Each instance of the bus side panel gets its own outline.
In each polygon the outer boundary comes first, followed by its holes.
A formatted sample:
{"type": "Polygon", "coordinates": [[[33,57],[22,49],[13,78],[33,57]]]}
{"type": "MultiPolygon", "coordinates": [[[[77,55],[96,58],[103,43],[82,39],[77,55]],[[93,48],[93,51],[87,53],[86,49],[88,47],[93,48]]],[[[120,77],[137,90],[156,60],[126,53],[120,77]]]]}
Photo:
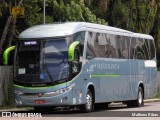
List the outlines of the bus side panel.
{"type": "MultiPolygon", "coordinates": [[[[91,60],[86,64],[86,66],[85,67],[88,78],[86,82],[84,83],[87,84],[88,82],[92,82],[96,87],[95,88],[95,102],[97,103],[104,102],[119,101],[128,100],[132,100],[134,97],[132,93],[131,95],[131,89],[132,91],[130,84],[129,84],[132,78],[130,71],[130,69],[129,60],[115,59],[110,58],[108,59],[100,58],[96,58],[91,60]],[[100,89],[97,89],[98,88],[100,89]]],[[[133,84],[135,84],[134,81],[133,84]]],[[[135,77],[134,75],[133,78],[135,77]]]]}
{"type": "Polygon", "coordinates": [[[145,67],[147,72],[146,73],[147,78],[145,82],[145,96],[143,97],[147,98],[151,98],[155,96],[157,92],[157,73],[155,65],[154,67],[152,66],[153,67],[149,66],[151,67],[145,67]]]}
{"type": "Polygon", "coordinates": [[[102,101],[103,101],[103,100],[100,95],[100,86],[101,88],[100,83],[100,79],[97,77],[93,77],[92,75],[96,74],[95,68],[94,64],[95,66],[95,61],[90,61],[84,65],[82,71],[83,77],[83,81],[82,79],[81,84],[83,84],[83,87],[82,88],[85,94],[86,94],[88,85],[93,85],[95,93],[95,102],[98,103],[102,101]]]}
{"type": "Polygon", "coordinates": [[[145,60],[139,60],[133,59],[135,60],[131,60],[131,76],[132,76],[130,84],[131,88],[131,92],[133,95],[133,99],[137,99],[138,89],[138,88],[141,82],[143,84],[144,88],[144,98],[150,98],[154,96],[156,92],[156,67],[147,67],[145,64],[145,60]]]}

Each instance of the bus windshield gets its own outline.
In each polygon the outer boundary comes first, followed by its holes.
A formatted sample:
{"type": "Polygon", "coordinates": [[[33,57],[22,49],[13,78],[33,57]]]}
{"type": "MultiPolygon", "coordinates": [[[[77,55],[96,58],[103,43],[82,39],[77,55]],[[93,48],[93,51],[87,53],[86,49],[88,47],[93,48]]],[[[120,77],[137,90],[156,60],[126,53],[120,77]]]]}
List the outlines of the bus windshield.
{"type": "Polygon", "coordinates": [[[60,38],[58,39],[52,39],[32,41],[20,41],[18,44],[15,68],[16,68],[16,77],[15,81],[17,81],[21,83],[21,84],[44,83],[54,83],[66,81],[69,76],[69,70],[68,55],[68,51],[67,53],[68,48],[67,43],[65,38],[60,38]]]}
{"type": "Polygon", "coordinates": [[[62,81],[68,77],[69,75],[69,71],[68,54],[67,49],[68,49],[66,41],[63,39],[59,39],[57,40],[50,40],[44,41],[42,47],[41,63],[41,67],[40,72],[42,76],[43,73],[45,78],[46,76],[48,79],[49,80],[53,82],[53,81],[62,80],[62,81]]]}

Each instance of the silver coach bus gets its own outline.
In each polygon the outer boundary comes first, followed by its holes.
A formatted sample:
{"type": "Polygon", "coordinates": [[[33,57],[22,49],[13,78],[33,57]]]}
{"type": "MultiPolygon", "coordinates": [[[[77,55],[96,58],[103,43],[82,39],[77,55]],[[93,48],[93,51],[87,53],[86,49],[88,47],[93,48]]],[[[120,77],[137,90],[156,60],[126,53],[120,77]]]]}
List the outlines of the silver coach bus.
{"type": "Polygon", "coordinates": [[[55,24],[37,25],[26,30],[19,35],[15,50],[14,73],[14,90],[16,106],[19,107],[34,107],[35,110],[43,110],[49,108],[78,106],[82,110],[86,112],[90,112],[94,110],[94,105],[103,106],[107,106],[108,103],[113,102],[121,101],[129,106],[135,106],[139,107],[144,105],[143,99],[153,97],[156,93],[156,63],[155,44],[153,38],[149,35],[135,33],[117,28],[101,25],[83,22],[69,22],[67,23],[55,24]]]}

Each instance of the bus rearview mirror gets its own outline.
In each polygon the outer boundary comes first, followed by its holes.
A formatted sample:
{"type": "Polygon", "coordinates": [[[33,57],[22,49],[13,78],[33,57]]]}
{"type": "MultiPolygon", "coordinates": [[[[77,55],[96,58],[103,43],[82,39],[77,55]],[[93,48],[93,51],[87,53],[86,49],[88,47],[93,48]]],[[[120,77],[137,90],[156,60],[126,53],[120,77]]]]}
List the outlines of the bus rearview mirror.
{"type": "Polygon", "coordinates": [[[68,50],[68,61],[74,61],[76,57],[75,55],[77,55],[75,53],[76,49],[80,44],[80,42],[78,41],[73,42],[69,47],[68,50]]]}

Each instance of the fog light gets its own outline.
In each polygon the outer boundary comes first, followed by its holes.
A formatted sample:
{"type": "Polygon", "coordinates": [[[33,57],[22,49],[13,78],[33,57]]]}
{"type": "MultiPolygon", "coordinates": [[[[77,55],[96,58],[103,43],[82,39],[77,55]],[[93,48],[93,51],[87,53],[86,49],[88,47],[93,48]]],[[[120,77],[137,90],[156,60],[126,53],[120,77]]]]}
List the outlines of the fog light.
{"type": "Polygon", "coordinates": [[[19,100],[17,100],[15,99],[16,104],[21,104],[23,103],[19,100]]]}
{"type": "Polygon", "coordinates": [[[61,103],[65,102],[67,99],[67,97],[65,97],[61,99],[61,103]]]}

